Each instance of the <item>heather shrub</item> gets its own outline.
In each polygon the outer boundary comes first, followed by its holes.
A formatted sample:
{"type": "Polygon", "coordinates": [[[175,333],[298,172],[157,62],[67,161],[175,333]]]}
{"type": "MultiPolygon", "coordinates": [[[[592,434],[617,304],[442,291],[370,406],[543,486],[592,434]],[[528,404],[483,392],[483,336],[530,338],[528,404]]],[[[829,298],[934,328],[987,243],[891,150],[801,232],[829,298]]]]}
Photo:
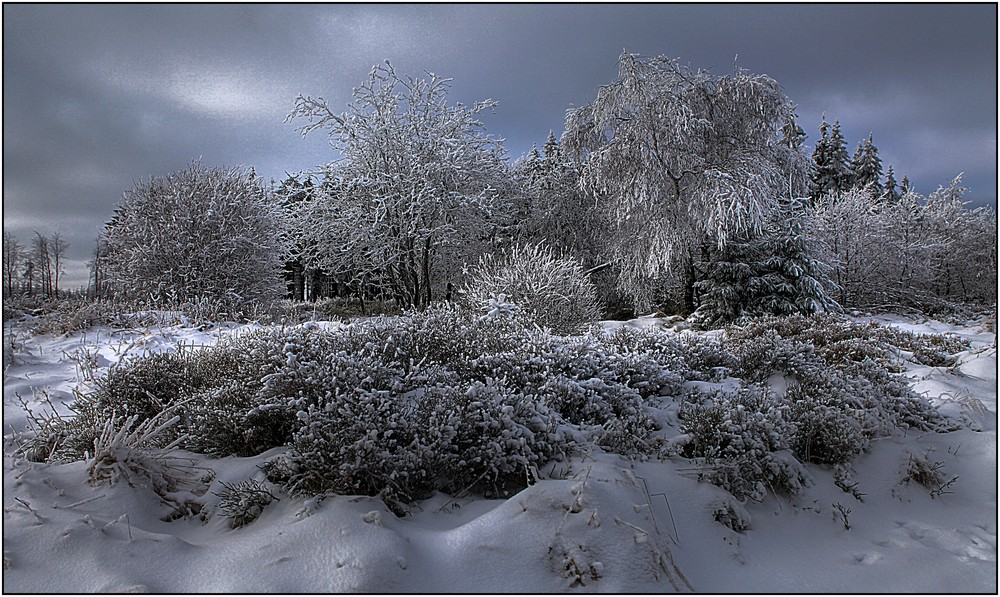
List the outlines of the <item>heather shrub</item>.
{"type": "Polygon", "coordinates": [[[291,492],[311,494],[333,492],[379,495],[398,512],[402,505],[428,496],[435,490],[453,491],[476,490],[495,495],[525,487],[530,477],[529,467],[538,467],[559,452],[555,424],[558,419],[536,398],[508,392],[497,386],[468,381],[458,387],[440,383],[416,392],[397,393],[363,388],[335,392],[315,404],[310,403],[296,414],[302,425],[293,437],[290,459],[294,471],[285,485],[291,492]]]}
{"type": "Polygon", "coordinates": [[[539,244],[516,247],[505,253],[484,255],[471,273],[471,278],[461,292],[462,301],[473,310],[485,309],[492,300],[506,300],[517,305],[539,325],[550,329],[556,334],[571,334],[583,332],[589,324],[599,319],[601,314],[595,289],[582,268],[574,259],[557,257],[552,250],[539,244]]]}
{"type": "Polygon", "coordinates": [[[222,483],[223,489],[222,493],[216,495],[221,499],[218,506],[220,513],[230,520],[230,527],[235,529],[247,525],[258,518],[266,506],[273,502],[275,498],[262,482],[252,479],[232,484],[222,483]]]}
{"type": "Polygon", "coordinates": [[[798,461],[787,453],[789,446],[787,439],[791,434],[786,418],[787,408],[774,399],[769,390],[756,388],[743,388],[731,393],[718,391],[710,394],[694,392],[686,397],[678,413],[682,432],[690,435],[689,441],[683,446],[681,455],[700,460],[708,467],[703,477],[725,489],[738,499],[762,500],[769,488],[772,492],[797,493],[808,480],[798,461]]]}
{"type": "Polygon", "coordinates": [[[868,446],[867,438],[863,436],[861,425],[842,404],[837,404],[835,398],[816,392],[810,392],[801,385],[793,384],[788,387],[785,398],[789,405],[788,416],[792,428],[788,441],[793,452],[800,461],[827,464],[845,464],[851,461],[868,446]]]}

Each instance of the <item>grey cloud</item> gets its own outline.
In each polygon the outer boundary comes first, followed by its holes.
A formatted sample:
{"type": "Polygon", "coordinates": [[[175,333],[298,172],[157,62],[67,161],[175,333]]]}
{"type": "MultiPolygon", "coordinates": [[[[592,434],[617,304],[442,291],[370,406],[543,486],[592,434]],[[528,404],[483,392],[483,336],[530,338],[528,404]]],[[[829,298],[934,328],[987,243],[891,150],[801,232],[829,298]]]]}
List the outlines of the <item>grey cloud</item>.
{"type": "Polygon", "coordinates": [[[490,97],[501,102],[496,113],[483,116],[489,132],[504,139],[512,159],[544,141],[550,129],[560,134],[566,109],[592,101],[598,87],[615,79],[618,53],[664,54],[722,74],[737,66],[772,75],[799,106],[800,123],[814,142],[822,113],[841,120],[850,150],[871,131],[885,161],[927,193],[964,170],[971,197],[980,204],[996,205],[996,5],[661,4],[281,5],[5,4],[4,15],[4,228],[23,239],[48,222],[71,241],[70,258],[82,264],[91,251],[94,235],[121,196],[135,181],[177,170],[199,157],[208,165],[251,165],[263,176],[280,180],[286,172],[312,168],[335,157],[321,134],[304,139],[284,119],[298,93],[326,97],[335,109],[344,109],[353,88],[364,80],[372,65],[389,58],[400,73],[420,75],[425,69],[454,79],[451,100],[467,103],[490,97]]]}

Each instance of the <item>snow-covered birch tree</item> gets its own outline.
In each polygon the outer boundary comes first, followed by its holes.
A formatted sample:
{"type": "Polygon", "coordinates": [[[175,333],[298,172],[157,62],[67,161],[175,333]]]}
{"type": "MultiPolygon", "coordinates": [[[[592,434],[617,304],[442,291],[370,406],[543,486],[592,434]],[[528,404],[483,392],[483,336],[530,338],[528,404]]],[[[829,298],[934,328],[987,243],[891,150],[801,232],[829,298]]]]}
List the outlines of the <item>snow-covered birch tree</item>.
{"type": "Polygon", "coordinates": [[[614,219],[611,254],[621,268],[619,284],[640,309],[648,307],[659,286],[665,284],[681,294],[680,303],[688,312],[695,308],[695,284],[704,274],[697,268],[711,246],[723,247],[731,238],[759,234],[779,199],[799,197],[804,193],[805,171],[801,150],[792,143],[781,143],[781,130],[794,120],[794,107],[773,78],[739,71],[732,75],[718,76],[682,66],[679,61],[661,56],[649,58],[625,53],[619,60],[619,80],[600,88],[593,103],[568,112],[562,148],[582,166],[581,186],[606,204],[614,219]]]}
{"type": "Polygon", "coordinates": [[[335,114],[324,99],[300,96],[287,120],[304,119],[309,123],[299,129],[303,135],[323,129],[342,158],[326,166],[326,183],[312,201],[296,205],[295,224],[309,250],[302,256],[306,264],[366,285],[386,286],[395,299],[405,306],[426,306],[453,279],[456,283],[463,264],[477,257],[480,245],[489,241],[501,210],[501,195],[511,179],[502,142],[486,134],[477,115],[496,106],[490,99],[469,106],[446,103],[451,81],[428,72],[428,79],[398,76],[388,62],[373,68],[368,80],[355,90],[353,100],[344,114],[335,114]]]}

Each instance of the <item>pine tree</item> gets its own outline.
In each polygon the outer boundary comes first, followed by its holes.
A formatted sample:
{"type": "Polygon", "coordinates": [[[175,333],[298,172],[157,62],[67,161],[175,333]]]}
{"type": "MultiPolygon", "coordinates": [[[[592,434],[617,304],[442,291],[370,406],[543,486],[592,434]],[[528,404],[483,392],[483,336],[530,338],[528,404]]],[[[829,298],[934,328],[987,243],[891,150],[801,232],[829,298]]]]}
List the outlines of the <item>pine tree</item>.
{"type": "Polygon", "coordinates": [[[908,177],[904,176],[901,183],[900,190],[900,195],[904,196],[913,190],[910,182],[908,177]]]}
{"type": "Polygon", "coordinates": [[[830,174],[831,170],[830,166],[831,160],[829,146],[829,126],[826,121],[824,113],[820,128],[820,138],[817,142],[813,152],[813,163],[810,174],[809,185],[809,198],[814,202],[818,201],[829,189],[832,185],[830,174]]]}
{"type": "Polygon", "coordinates": [[[731,322],[740,318],[767,315],[811,314],[824,310],[840,311],[840,307],[825,293],[824,286],[829,284],[824,265],[813,257],[807,241],[802,233],[803,219],[807,213],[802,199],[789,201],[764,234],[750,238],[742,238],[729,243],[719,251],[709,265],[706,279],[698,283],[701,303],[695,317],[702,326],[713,327],[731,322]]]}
{"type": "Polygon", "coordinates": [[[813,166],[809,186],[809,197],[815,204],[824,194],[843,192],[851,187],[853,175],[848,162],[848,154],[843,136],[840,129],[839,121],[835,122],[831,130],[824,116],[820,127],[821,137],[817,143],[813,153],[813,166]]]}
{"type": "Polygon", "coordinates": [[[831,130],[829,145],[830,144],[833,191],[840,192],[848,190],[852,187],[854,175],[850,167],[848,153],[845,140],[841,131],[839,120],[836,120],[831,130]]]}
{"type": "Polygon", "coordinates": [[[872,133],[863,144],[859,143],[852,162],[851,167],[854,174],[854,187],[862,189],[870,190],[873,197],[880,198],[884,190],[880,182],[882,171],[881,160],[878,156],[878,151],[873,142],[872,133]]]}
{"type": "Polygon", "coordinates": [[[883,196],[884,200],[885,201],[891,204],[896,204],[899,200],[901,195],[897,188],[897,183],[894,177],[893,166],[888,166],[883,196]]]}
{"type": "Polygon", "coordinates": [[[544,159],[553,163],[560,163],[562,160],[562,155],[561,148],[558,141],[556,139],[552,130],[550,129],[549,135],[544,147],[544,159]]]}

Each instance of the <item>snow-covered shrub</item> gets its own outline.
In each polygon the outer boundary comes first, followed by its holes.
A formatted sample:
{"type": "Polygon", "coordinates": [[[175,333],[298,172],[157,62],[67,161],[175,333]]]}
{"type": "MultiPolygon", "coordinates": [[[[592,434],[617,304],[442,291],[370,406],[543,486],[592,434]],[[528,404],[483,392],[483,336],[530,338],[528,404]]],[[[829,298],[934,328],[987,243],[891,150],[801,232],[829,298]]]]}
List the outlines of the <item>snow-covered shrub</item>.
{"type": "Polygon", "coordinates": [[[17,399],[27,418],[27,427],[24,433],[15,432],[14,438],[18,445],[16,453],[25,457],[28,461],[37,462],[57,462],[62,460],[62,448],[69,433],[69,419],[60,415],[58,411],[43,390],[34,390],[35,394],[42,393],[48,408],[37,411],[31,408],[25,400],[18,395],[17,399]]]}
{"type": "Polygon", "coordinates": [[[955,475],[946,481],[943,472],[943,461],[931,461],[926,453],[924,457],[918,457],[909,452],[904,476],[901,481],[902,484],[909,484],[912,480],[930,490],[930,494],[932,498],[948,493],[952,493],[951,489],[959,477],[955,475]]]}
{"type": "Polygon", "coordinates": [[[889,435],[897,428],[913,427],[924,430],[945,430],[949,428],[945,419],[927,401],[916,394],[898,373],[903,368],[890,356],[899,350],[892,342],[912,343],[921,341],[874,324],[858,324],[826,313],[807,317],[799,315],[782,318],[761,318],[741,327],[731,327],[726,329],[726,344],[739,360],[739,378],[762,383],[774,373],[780,373],[809,388],[812,395],[827,394],[837,404],[843,405],[860,424],[866,438],[889,435]]]}
{"type": "Polygon", "coordinates": [[[326,397],[322,402],[308,405],[297,413],[302,425],[293,438],[291,455],[295,471],[286,485],[292,493],[316,494],[331,491],[380,495],[392,508],[426,497],[435,490],[456,491],[471,489],[499,494],[510,487],[521,489],[527,484],[530,467],[538,467],[556,455],[558,446],[555,424],[557,420],[537,398],[509,392],[498,386],[468,381],[458,386],[435,384],[418,391],[400,393],[371,389],[345,390],[326,397]]]}
{"type": "Polygon", "coordinates": [[[188,436],[185,447],[194,451],[220,456],[251,456],[284,444],[290,439],[293,428],[290,415],[282,405],[266,403],[262,393],[263,378],[279,369],[283,357],[284,335],[270,331],[262,331],[223,341],[219,346],[193,353],[189,356],[191,388],[187,390],[192,397],[185,403],[182,429],[188,436]]]}
{"type": "Polygon", "coordinates": [[[737,364],[737,358],[715,339],[693,334],[678,334],[649,329],[636,329],[628,327],[620,327],[603,341],[621,355],[635,355],[643,360],[648,360],[657,364],[661,371],[665,371],[682,381],[687,380],[706,380],[715,379],[734,369],[737,364]]]}
{"type": "Polygon", "coordinates": [[[708,469],[704,477],[731,493],[738,499],[761,500],[768,491],[796,494],[808,480],[798,461],[787,452],[790,432],[783,407],[767,389],[745,388],[732,393],[716,392],[707,395],[695,392],[687,396],[678,413],[682,431],[692,437],[682,448],[682,456],[703,460],[708,469]]]}
{"type": "Polygon", "coordinates": [[[204,507],[200,497],[206,489],[204,469],[193,466],[190,460],[170,455],[170,450],[179,445],[180,438],[167,443],[171,436],[167,433],[179,420],[175,406],[165,410],[153,417],[140,422],[137,414],[127,417],[111,416],[101,423],[88,460],[87,473],[94,485],[107,481],[112,484],[123,479],[131,487],[139,486],[151,488],[173,511],[163,519],[167,521],[200,513],[204,507]]]}
{"type": "Polygon", "coordinates": [[[516,247],[505,253],[484,255],[471,273],[471,278],[462,290],[462,301],[472,309],[483,309],[501,296],[520,307],[539,325],[550,329],[556,334],[572,334],[584,331],[589,324],[599,319],[601,315],[594,286],[587,278],[583,269],[574,259],[557,257],[551,248],[539,244],[516,247]]]}
{"type": "Polygon", "coordinates": [[[731,498],[723,498],[715,503],[712,510],[713,518],[728,528],[736,532],[741,533],[750,528],[752,518],[743,505],[731,498]]]}
{"type": "Polygon", "coordinates": [[[131,485],[135,485],[135,475],[144,476],[150,479],[155,487],[173,487],[172,476],[162,460],[155,453],[160,449],[167,450],[173,447],[172,443],[164,444],[164,432],[177,423],[180,417],[175,414],[174,409],[169,409],[140,422],[138,415],[107,418],[97,431],[87,469],[88,474],[94,484],[105,480],[112,484],[122,478],[131,485]]]}
{"type": "Polygon", "coordinates": [[[828,464],[847,464],[868,447],[868,441],[863,435],[860,423],[840,404],[835,404],[836,398],[818,393],[809,393],[802,385],[795,384],[788,387],[785,398],[789,404],[788,417],[794,430],[790,435],[789,440],[790,447],[800,461],[828,464]]]}
{"type": "MultiPolygon", "coordinates": [[[[61,450],[67,457],[74,459],[82,457],[85,451],[90,450],[104,423],[117,417],[132,418],[140,424],[155,418],[167,409],[176,405],[191,394],[185,390],[193,386],[189,370],[190,360],[187,355],[179,353],[155,353],[150,355],[128,359],[112,365],[105,376],[98,379],[94,390],[86,394],[79,394],[72,407],[77,416],[68,420],[67,435],[61,450]]],[[[164,431],[163,436],[174,440],[178,434],[177,426],[164,431]]]]}
{"type": "Polygon", "coordinates": [[[222,494],[215,494],[220,498],[219,511],[230,520],[230,526],[235,529],[250,523],[257,519],[263,511],[275,498],[263,483],[253,479],[231,484],[222,483],[223,489],[222,494]]]}
{"type": "Polygon", "coordinates": [[[213,304],[243,308],[248,303],[275,299],[282,293],[280,273],[281,215],[262,183],[250,169],[210,169],[193,163],[188,169],[139,183],[125,193],[122,201],[102,233],[104,274],[115,295],[165,304],[206,301],[213,304]]]}

